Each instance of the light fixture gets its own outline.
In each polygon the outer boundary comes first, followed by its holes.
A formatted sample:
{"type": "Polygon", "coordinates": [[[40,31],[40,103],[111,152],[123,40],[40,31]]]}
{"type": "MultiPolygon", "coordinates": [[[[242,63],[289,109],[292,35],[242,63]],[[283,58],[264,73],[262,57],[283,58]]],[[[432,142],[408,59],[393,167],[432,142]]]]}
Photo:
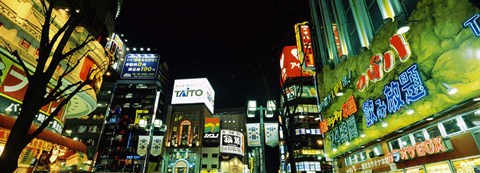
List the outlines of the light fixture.
{"type": "Polygon", "coordinates": [[[317,117],[313,120],[318,121],[322,118],[318,117],[317,117]]]}
{"type": "Polygon", "coordinates": [[[248,103],[247,113],[247,117],[251,118],[255,117],[255,112],[257,107],[256,105],[256,101],[254,100],[249,100],[248,103]]]}
{"type": "Polygon", "coordinates": [[[476,97],[478,98],[474,98],[473,101],[480,101],[480,97],[476,97]]]}
{"type": "Polygon", "coordinates": [[[148,48],[147,47],[147,51],[150,51],[152,49],[148,48]]]}
{"type": "Polygon", "coordinates": [[[346,144],[348,147],[350,144],[350,142],[347,141],[346,144]]]}
{"type": "Polygon", "coordinates": [[[387,127],[388,125],[388,123],[384,122],[383,121],[381,125],[383,126],[381,127],[387,127]]]}
{"type": "Polygon", "coordinates": [[[338,150],[335,148],[333,148],[333,152],[336,152],[338,150]]]}
{"type": "Polygon", "coordinates": [[[364,144],[363,146],[362,144],[361,148],[365,148],[364,144]]]}
{"type": "Polygon", "coordinates": [[[446,88],[449,95],[452,95],[458,92],[458,89],[454,87],[449,86],[447,83],[442,83],[442,87],[443,86],[446,88]]]}
{"type": "Polygon", "coordinates": [[[68,8],[63,9],[68,12],[71,10],[68,8]]]}
{"type": "Polygon", "coordinates": [[[136,51],[136,48],[134,46],[133,51],[136,51]]]}
{"type": "Polygon", "coordinates": [[[480,115],[480,108],[478,109],[474,112],[474,115],[480,115]]]}
{"type": "Polygon", "coordinates": [[[400,21],[397,26],[397,30],[396,33],[399,34],[403,34],[409,31],[410,29],[410,27],[407,22],[404,22],[400,21]]]}
{"type": "Polygon", "coordinates": [[[375,141],[381,142],[380,141],[382,140],[380,138],[375,141]]]}
{"type": "Polygon", "coordinates": [[[430,117],[425,119],[428,121],[430,121],[434,119],[433,117],[430,117]]]}
{"type": "Polygon", "coordinates": [[[409,31],[410,29],[409,23],[419,22],[421,21],[415,20],[408,20],[406,21],[399,21],[397,26],[397,30],[396,33],[399,34],[403,34],[409,31]]]}
{"type": "Polygon", "coordinates": [[[130,47],[129,49],[127,46],[126,51],[130,51],[130,47]]]}
{"type": "Polygon", "coordinates": [[[414,112],[414,110],[409,108],[408,106],[404,105],[407,110],[406,112],[408,115],[412,115],[414,112]]]}
{"type": "Polygon", "coordinates": [[[360,136],[363,138],[366,136],[365,133],[362,133],[360,136]]]}
{"type": "Polygon", "coordinates": [[[78,13],[80,12],[80,9],[76,9],[75,12],[78,13]]]}
{"type": "Polygon", "coordinates": [[[162,126],[163,123],[162,120],[158,119],[155,119],[154,122],[154,126],[158,128],[162,126]]]}
{"type": "Polygon", "coordinates": [[[147,124],[147,121],[144,119],[140,119],[139,122],[139,126],[143,128],[145,128],[147,124]]]}
{"type": "Polygon", "coordinates": [[[339,96],[343,96],[344,94],[344,93],[340,91],[335,94],[335,95],[339,97],[339,96]]]}
{"type": "Polygon", "coordinates": [[[144,48],[142,47],[141,46],[140,51],[144,51],[144,48]]]}

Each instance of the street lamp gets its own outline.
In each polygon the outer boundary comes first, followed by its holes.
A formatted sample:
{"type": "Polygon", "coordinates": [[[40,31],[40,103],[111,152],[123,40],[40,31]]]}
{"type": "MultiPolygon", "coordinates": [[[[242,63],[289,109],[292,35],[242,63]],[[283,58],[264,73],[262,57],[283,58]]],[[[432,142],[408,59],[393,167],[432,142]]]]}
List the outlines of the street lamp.
{"type": "Polygon", "coordinates": [[[265,173],[266,172],[265,157],[265,152],[264,154],[265,148],[265,137],[264,114],[266,118],[271,118],[275,115],[274,114],[276,108],[274,100],[268,100],[267,102],[267,106],[266,108],[261,105],[258,108],[257,105],[256,100],[249,100],[248,102],[247,115],[248,118],[254,118],[256,115],[256,111],[260,111],[260,138],[261,148],[259,151],[259,156],[261,161],[260,166],[260,171],[261,173],[265,173]]]}

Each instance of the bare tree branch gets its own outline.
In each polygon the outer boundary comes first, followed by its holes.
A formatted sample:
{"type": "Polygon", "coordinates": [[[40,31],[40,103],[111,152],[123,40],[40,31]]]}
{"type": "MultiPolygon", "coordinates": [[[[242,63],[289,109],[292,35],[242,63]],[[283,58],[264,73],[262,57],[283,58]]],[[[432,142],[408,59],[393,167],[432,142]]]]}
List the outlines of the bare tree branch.
{"type": "Polygon", "coordinates": [[[31,76],[30,71],[26,65],[23,60],[18,53],[17,49],[16,51],[15,49],[11,54],[16,58],[19,63],[19,64],[22,68],[25,73],[28,80],[29,81],[31,81],[32,75],[31,76]]]}

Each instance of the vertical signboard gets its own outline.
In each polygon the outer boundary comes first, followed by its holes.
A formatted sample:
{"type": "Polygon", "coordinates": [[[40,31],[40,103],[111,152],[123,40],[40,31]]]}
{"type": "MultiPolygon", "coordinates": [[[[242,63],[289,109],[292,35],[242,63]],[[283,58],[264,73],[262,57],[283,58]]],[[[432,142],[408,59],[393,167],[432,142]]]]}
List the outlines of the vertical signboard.
{"type": "Polygon", "coordinates": [[[150,150],[150,154],[154,156],[159,156],[161,153],[163,141],[164,136],[153,136],[152,141],[151,149],[150,150]]]}
{"type": "Polygon", "coordinates": [[[312,38],[311,39],[310,29],[308,25],[308,22],[304,22],[302,23],[298,23],[295,25],[295,29],[297,45],[299,53],[299,59],[306,71],[307,70],[313,70],[316,68],[315,67],[312,38]]]}
{"type": "Polygon", "coordinates": [[[147,149],[149,141],[149,136],[144,135],[140,135],[138,136],[139,138],[137,148],[137,153],[139,156],[143,156],[146,155],[147,151],[147,149]]]}
{"type": "Polygon", "coordinates": [[[244,156],[244,154],[243,133],[241,132],[230,130],[221,130],[220,153],[235,154],[243,156],[244,156]]]}
{"type": "Polygon", "coordinates": [[[218,118],[205,118],[203,142],[202,141],[203,146],[214,147],[218,147],[219,143],[220,131],[220,119],[218,118]]]}
{"type": "Polygon", "coordinates": [[[253,147],[261,146],[260,135],[260,124],[258,123],[250,123],[246,124],[247,128],[248,144],[248,146],[253,147]]]}
{"type": "Polygon", "coordinates": [[[120,77],[123,79],[154,79],[156,78],[159,61],[160,56],[157,54],[126,54],[125,59],[122,71],[120,77]]]}
{"type": "Polygon", "coordinates": [[[265,129],[265,144],[269,146],[273,147],[277,146],[279,142],[278,131],[278,123],[264,123],[265,129]]]}
{"type": "Polygon", "coordinates": [[[178,79],[174,81],[174,84],[171,105],[180,104],[204,103],[207,107],[213,114],[214,110],[214,99],[215,93],[212,87],[209,82],[207,78],[197,78],[193,79],[178,79]]]}

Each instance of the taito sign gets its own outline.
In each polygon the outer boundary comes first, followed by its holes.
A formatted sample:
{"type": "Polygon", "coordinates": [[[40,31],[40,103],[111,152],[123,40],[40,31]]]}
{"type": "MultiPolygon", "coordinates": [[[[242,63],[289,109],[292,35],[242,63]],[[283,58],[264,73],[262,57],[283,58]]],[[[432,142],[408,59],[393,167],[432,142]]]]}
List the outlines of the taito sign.
{"type": "MultiPolygon", "coordinates": [[[[384,78],[384,73],[387,73],[393,70],[395,66],[395,56],[392,51],[388,51],[383,54],[377,54],[371,57],[370,61],[370,65],[366,72],[362,73],[356,85],[358,90],[362,92],[367,88],[370,81],[375,82],[379,81],[384,78]]],[[[402,34],[398,34],[390,37],[390,45],[395,51],[398,55],[401,62],[406,62],[410,58],[411,54],[411,50],[409,45],[405,38],[402,34]]]]}

